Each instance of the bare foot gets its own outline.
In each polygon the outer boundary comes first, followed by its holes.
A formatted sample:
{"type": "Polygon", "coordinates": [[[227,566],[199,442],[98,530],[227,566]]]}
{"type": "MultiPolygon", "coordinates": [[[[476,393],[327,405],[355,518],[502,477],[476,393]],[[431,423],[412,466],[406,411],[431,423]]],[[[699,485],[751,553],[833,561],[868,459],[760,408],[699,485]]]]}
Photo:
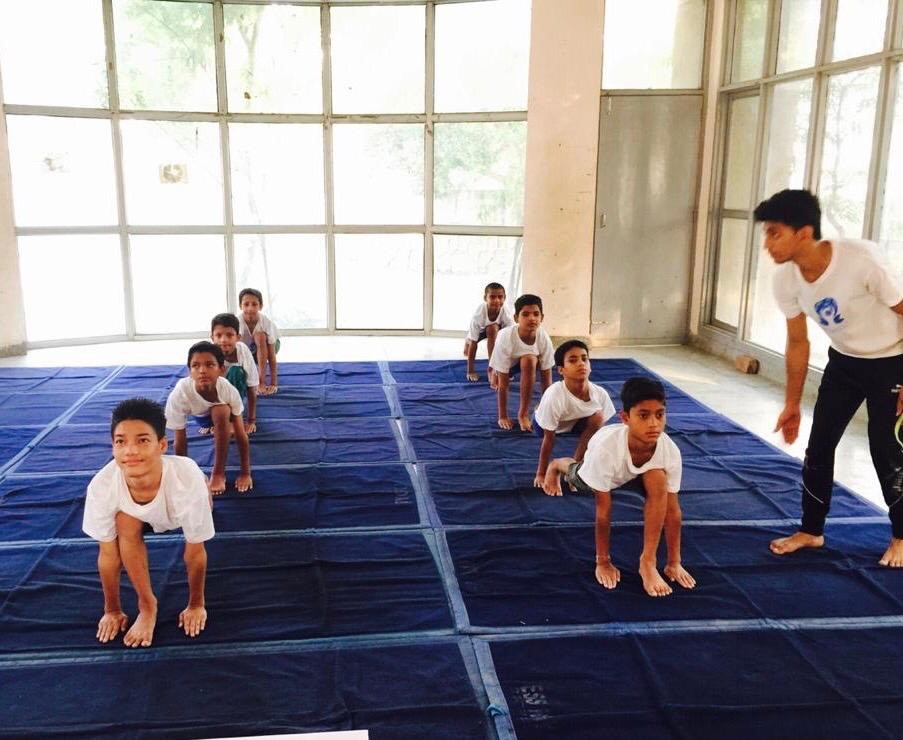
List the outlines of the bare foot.
{"type": "Polygon", "coordinates": [[[772,540],[769,546],[771,551],[776,554],[781,555],[789,554],[804,548],[818,548],[824,546],[824,535],[817,536],[799,531],[792,535],[772,540]]]}
{"type": "Polygon", "coordinates": [[[105,643],[110,641],[116,637],[119,633],[125,631],[128,623],[128,618],[126,614],[121,611],[105,613],[99,621],[96,636],[101,643],[105,643]]]}
{"type": "Polygon", "coordinates": [[[561,496],[562,494],[560,475],[558,470],[550,466],[547,470],[544,479],[542,487],[546,494],[552,496],[561,496]]]}
{"type": "Polygon", "coordinates": [[[511,430],[513,427],[513,423],[510,418],[506,417],[502,417],[504,418],[499,418],[497,423],[499,427],[505,430],[511,430]]]}
{"type": "Polygon", "coordinates": [[[208,484],[208,489],[212,495],[217,495],[223,493],[226,487],[226,483],[224,474],[212,474],[208,484]]]}
{"type": "Polygon", "coordinates": [[[213,426],[204,426],[198,428],[198,434],[201,435],[206,435],[211,434],[213,430],[213,426]]]}
{"type": "Polygon", "coordinates": [[[153,610],[141,610],[131,628],[129,629],[124,638],[124,644],[129,647],[147,647],[151,645],[156,621],[157,612],[154,608],[153,610]]]}
{"type": "Polygon", "coordinates": [[[479,374],[475,372],[467,372],[466,375],[466,379],[470,382],[475,382],[479,380],[479,374]]]}
{"type": "Polygon", "coordinates": [[[879,565],[895,568],[903,567],[903,539],[892,538],[889,545],[883,556],[879,561],[879,565]]]}
{"type": "Polygon", "coordinates": [[[200,632],[204,630],[207,618],[207,614],[206,610],[203,606],[197,607],[188,606],[180,613],[178,625],[182,628],[187,636],[196,637],[200,632]]]}
{"type": "Polygon", "coordinates": [[[531,416],[524,414],[526,415],[518,415],[518,423],[521,431],[526,432],[533,432],[532,421],[531,416]]]}
{"type": "Polygon", "coordinates": [[[253,482],[250,474],[241,474],[236,478],[235,487],[238,492],[243,493],[253,488],[253,482]]]}
{"type": "Polygon", "coordinates": [[[676,582],[684,588],[690,589],[695,587],[696,582],[692,575],[682,567],[680,562],[666,565],[663,571],[665,576],[673,582],[676,582]]]}
{"type": "Polygon", "coordinates": [[[645,563],[641,560],[640,562],[639,573],[643,582],[644,589],[648,595],[655,597],[670,595],[673,590],[662,578],[655,566],[654,562],[650,563],[645,563]]]}
{"type": "Polygon", "coordinates": [[[620,580],[620,572],[609,560],[605,562],[596,564],[595,572],[595,576],[598,583],[607,589],[614,589],[620,580]]]}

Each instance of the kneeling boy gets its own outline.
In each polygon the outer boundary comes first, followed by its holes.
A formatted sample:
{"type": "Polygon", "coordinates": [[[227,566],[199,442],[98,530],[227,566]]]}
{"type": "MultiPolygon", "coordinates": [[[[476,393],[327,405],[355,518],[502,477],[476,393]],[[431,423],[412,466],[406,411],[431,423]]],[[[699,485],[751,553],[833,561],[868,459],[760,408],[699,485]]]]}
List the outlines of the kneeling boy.
{"type": "Polygon", "coordinates": [[[595,494],[596,580],[606,588],[613,589],[620,579],[620,571],[612,564],[610,556],[610,527],[611,491],[640,476],[645,494],[643,541],[639,570],[644,589],[651,596],[665,596],[673,591],[657,571],[657,550],[663,526],[667,548],[667,562],[663,574],[687,589],[695,587],[695,580],[681,565],[680,543],[681,513],[678,498],[682,469],[680,451],[665,432],[665,393],[661,383],[650,378],[634,377],[625,382],[621,394],[623,409],[620,414],[623,424],[603,427],[590,439],[583,463],[570,458],[557,458],[548,465],[544,489],[548,495],[561,495],[560,475],[565,475],[568,483],[578,491],[595,494]]]}
{"type": "Polygon", "coordinates": [[[242,419],[243,405],[238,392],[223,376],[225,372],[223,351],[212,342],[204,341],[195,344],[189,349],[187,365],[189,369],[189,377],[181,379],[171,391],[166,404],[166,427],[175,431],[174,447],[176,456],[188,456],[188,444],[186,428],[189,416],[200,417],[201,426],[212,427],[214,439],[214,460],[208,489],[215,495],[224,492],[226,487],[225,468],[230,438],[234,435],[239,451],[241,469],[234,486],[240,493],[252,489],[249,442],[242,419]]]}
{"type": "Polygon", "coordinates": [[[508,414],[507,404],[510,375],[520,370],[520,398],[517,422],[522,431],[533,431],[529,408],[538,368],[540,372],[542,391],[546,390],[551,384],[551,371],[555,361],[550,337],[541,326],[543,318],[543,309],[541,297],[531,294],[524,294],[515,301],[515,324],[499,331],[494,349],[490,359],[490,370],[492,374],[492,387],[497,389],[498,426],[506,430],[512,429],[514,425],[508,414]]]}
{"type": "Polygon", "coordinates": [[[152,589],[143,530],[148,524],[158,533],[181,527],[185,538],[184,558],[189,589],[188,605],[179,615],[179,625],[188,636],[195,637],[204,629],[207,617],[204,593],[207,558],[204,542],[215,535],[205,475],[191,459],[166,455],[165,416],[162,408],[155,402],[142,398],[123,401],[113,411],[111,427],[113,458],[88,484],[82,531],[99,542],[98,568],[104,595],[104,613],[99,622],[96,635],[101,643],[109,642],[126,629],[129,619],[122,609],[120,599],[120,573],[124,566],[137,596],[139,615],[123,638],[128,647],[146,647],[151,645],[157,616],[157,601],[152,589]]]}
{"type": "Polygon", "coordinates": [[[582,462],[590,438],[616,413],[609,395],[605,389],[589,381],[591,366],[587,345],[579,340],[568,340],[557,348],[554,355],[555,364],[563,380],[552,384],[543,394],[534,416],[538,433],[543,437],[534,483],[538,487],[544,487],[545,476],[557,434],[573,432],[580,435],[574,455],[576,462],[582,462]]]}

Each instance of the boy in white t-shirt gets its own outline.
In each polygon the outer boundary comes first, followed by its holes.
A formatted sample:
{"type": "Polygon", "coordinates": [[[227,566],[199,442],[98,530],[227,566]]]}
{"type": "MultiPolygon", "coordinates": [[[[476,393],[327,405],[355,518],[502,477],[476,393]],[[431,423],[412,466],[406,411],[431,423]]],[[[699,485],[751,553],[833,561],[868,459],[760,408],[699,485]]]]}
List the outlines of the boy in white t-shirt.
{"type": "Polygon", "coordinates": [[[542,300],[538,295],[524,294],[515,301],[515,324],[499,331],[494,349],[490,359],[490,369],[495,371],[492,380],[492,386],[497,390],[498,426],[506,430],[512,429],[514,425],[508,414],[507,402],[510,376],[520,371],[520,400],[517,420],[521,431],[532,431],[532,422],[529,410],[533,389],[538,369],[540,373],[542,392],[551,385],[551,370],[554,365],[554,358],[551,340],[541,325],[543,318],[542,300]]]}
{"type": "Polygon", "coordinates": [[[258,369],[251,352],[245,343],[239,340],[240,330],[238,318],[229,312],[215,315],[211,322],[211,340],[223,351],[226,373],[225,377],[238,391],[243,400],[247,397],[248,418],[246,428],[249,435],[256,431],[256,411],[259,380],[258,369]]]}
{"type": "Polygon", "coordinates": [[[537,433],[543,438],[533,485],[542,488],[545,483],[545,476],[557,434],[573,432],[580,435],[573,458],[578,462],[582,461],[590,438],[616,413],[610,397],[605,389],[589,381],[591,367],[587,345],[579,340],[567,340],[554,351],[555,364],[563,380],[552,384],[544,393],[534,413],[537,433]]]}
{"type": "Polygon", "coordinates": [[[561,496],[560,476],[564,475],[573,490],[595,494],[596,580],[607,589],[615,588],[620,579],[620,572],[610,559],[610,527],[611,491],[640,476],[645,496],[643,538],[643,548],[639,563],[639,571],[645,592],[651,596],[668,596],[673,590],[659,574],[657,567],[657,551],[663,527],[667,546],[667,562],[663,572],[671,581],[692,589],[696,581],[681,565],[681,512],[678,500],[682,471],[681,452],[664,431],[666,421],[664,388],[660,382],[646,377],[632,377],[625,382],[621,392],[622,410],[619,414],[623,424],[604,426],[591,438],[582,464],[571,458],[558,458],[549,463],[544,488],[548,495],[561,496]]]}
{"type": "Polygon", "coordinates": [[[238,392],[224,377],[225,369],[223,351],[212,342],[204,341],[195,344],[189,349],[187,366],[191,375],[178,381],[168,397],[165,411],[167,428],[175,431],[174,449],[177,456],[188,456],[188,444],[186,428],[189,416],[196,417],[202,427],[212,427],[214,439],[214,459],[209,486],[210,492],[214,495],[224,492],[226,487],[225,470],[230,438],[234,436],[239,450],[241,468],[234,487],[241,493],[252,489],[249,442],[242,419],[243,405],[238,392]]]}
{"type": "Polygon", "coordinates": [[[787,321],[785,405],[775,425],[789,445],[797,439],[801,418],[800,402],[808,368],[809,350],[807,315],[830,337],[829,357],[818,392],[802,473],[802,523],[797,533],[771,541],[770,548],[776,555],[788,554],[803,548],[818,548],[824,544],[824,526],[832,495],[835,448],[856,410],[866,401],[870,453],[889,511],[893,536],[878,564],[891,567],[903,567],[903,446],[895,428],[903,408],[903,292],[877,257],[874,242],[846,239],[821,240],[821,210],[817,197],[806,190],[782,190],[756,206],[754,220],[763,223],[764,246],[777,265],[773,285],[776,300],[787,321]]]}
{"type": "Polygon", "coordinates": [[[261,312],[263,305],[262,293],[256,289],[246,288],[239,292],[239,306],[241,311],[238,317],[240,325],[240,338],[257,358],[259,381],[259,395],[274,395],[278,389],[278,379],[276,355],[280,346],[277,327],[273,321],[261,312]],[[270,371],[270,383],[266,384],[268,364],[270,371]]]}
{"type": "MultiPolygon", "coordinates": [[[[467,359],[466,379],[472,382],[479,381],[479,376],[475,368],[475,360],[478,343],[486,338],[488,357],[492,356],[497,335],[500,330],[514,323],[505,305],[506,295],[504,286],[496,282],[491,282],[484,288],[484,301],[477,308],[471,320],[464,347],[464,354],[467,359]]],[[[490,385],[493,380],[491,367],[488,374],[490,385]]]]}
{"type": "Polygon", "coordinates": [[[113,411],[111,427],[113,459],[93,477],[87,488],[82,531],[99,542],[98,568],[104,595],[104,613],[98,624],[96,636],[102,644],[111,641],[128,626],[129,618],[122,610],[119,583],[123,566],[137,595],[139,615],[123,637],[127,647],[146,647],[151,645],[157,617],[157,601],[152,589],[143,530],[149,524],[156,533],[181,528],[185,538],[184,556],[189,590],[188,606],[179,614],[179,625],[187,636],[195,637],[204,629],[207,617],[204,592],[207,558],[204,542],[214,536],[210,497],[205,476],[192,459],[164,456],[167,447],[164,410],[155,402],[142,398],[123,401],[113,411]]]}

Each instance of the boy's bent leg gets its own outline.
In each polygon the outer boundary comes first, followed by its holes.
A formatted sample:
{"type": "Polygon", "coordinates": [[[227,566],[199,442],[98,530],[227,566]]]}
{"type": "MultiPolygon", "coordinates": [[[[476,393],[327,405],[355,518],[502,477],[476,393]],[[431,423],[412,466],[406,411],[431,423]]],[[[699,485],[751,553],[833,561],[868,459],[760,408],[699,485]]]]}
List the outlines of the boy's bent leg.
{"type": "Polygon", "coordinates": [[[153,593],[150,579],[146,545],[143,538],[143,522],[120,511],[116,516],[116,523],[120,556],[138,599],[139,613],[133,624],[124,637],[124,645],[131,647],[146,647],[151,645],[157,616],[157,600],[153,593]]]}
{"type": "Polygon", "coordinates": [[[532,400],[532,393],[536,378],[538,359],[536,355],[525,355],[519,359],[520,369],[520,395],[519,402],[518,421],[521,431],[529,432],[532,431],[532,421],[529,411],[529,407],[532,400]]]}
{"type": "Polygon", "coordinates": [[[678,494],[673,492],[668,492],[668,501],[664,525],[667,553],[667,563],[663,571],[664,575],[673,582],[676,582],[684,588],[695,588],[696,582],[690,573],[683,568],[681,561],[681,535],[682,513],[679,505],[678,494]]]}
{"type": "Polygon", "coordinates": [[[663,579],[657,569],[657,553],[668,504],[667,480],[663,469],[649,470],[641,476],[645,491],[643,547],[639,563],[639,571],[645,592],[651,596],[664,596],[672,593],[672,589],[663,579]]]}
{"type": "Polygon", "coordinates": [[[104,613],[99,621],[96,636],[99,641],[103,643],[109,642],[126,629],[128,622],[128,616],[122,611],[120,599],[120,577],[122,566],[122,561],[119,552],[118,540],[99,543],[98,568],[104,595],[104,613]]]}
{"type": "Polygon", "coordinates": [[[207,618],[204,592],[207,563],[207,556],[205,547],[203,543],[186,543],[183,558],[185,563],[189,588],[189,601],[187,606],[179,615],[179,627],[183,629],[187,636],[194,637],[204,630],[207,618]]]}
{"type": "Polygon", "coordinates": [[[225,469],[229,446],[231,425],[230,420],[231,413],[230,408],[227,404],[219,404],[212,407],[210,412],[214,430],[214,456],[213,467],[208,487],[212,494],[216,495],[224,492],[226,487],[225,474],[225,469]]]}

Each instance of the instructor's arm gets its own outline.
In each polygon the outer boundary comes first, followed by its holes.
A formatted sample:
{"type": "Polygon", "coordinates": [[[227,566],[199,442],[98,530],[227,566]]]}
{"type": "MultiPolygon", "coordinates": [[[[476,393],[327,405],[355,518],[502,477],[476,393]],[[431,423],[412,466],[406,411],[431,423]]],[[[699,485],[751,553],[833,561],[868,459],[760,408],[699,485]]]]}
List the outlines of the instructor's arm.
{"type": "Polygon", "coordinates": [[[785,354],[787,379],[786,384],[785,406],[777,421],[775,431],[781,430],[785,443],[791,444],[797,439],[801,420],[800,403],[806,375],[808,369],[809,347],[805,314],[801,313],[795,317],[787,320],[787,340],[785,354]]]}

